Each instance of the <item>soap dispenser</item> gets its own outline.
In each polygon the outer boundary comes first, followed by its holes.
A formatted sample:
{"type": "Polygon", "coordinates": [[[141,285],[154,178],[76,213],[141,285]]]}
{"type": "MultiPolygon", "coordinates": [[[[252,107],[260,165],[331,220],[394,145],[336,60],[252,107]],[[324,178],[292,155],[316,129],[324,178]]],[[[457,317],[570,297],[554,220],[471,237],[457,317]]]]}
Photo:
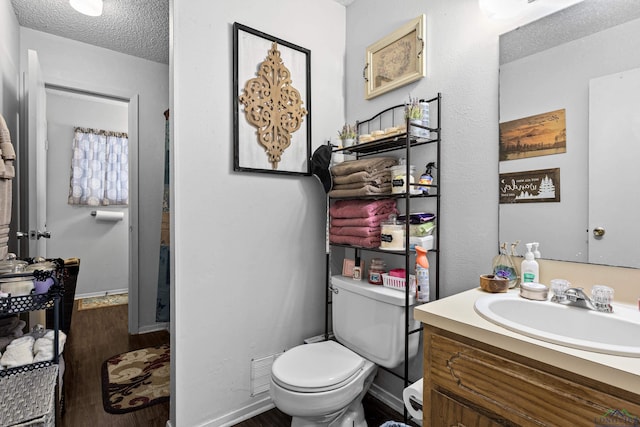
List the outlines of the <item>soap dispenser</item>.
{"type": "Polygon", "coordinates": [[[537,261],[535,261],[534,254],[531,250],[532,248],[532,243],[526,243],[527,251],[521,265],[521,283],[534,282],[539,282],[539,266],[537,261]]]}
{"type": "Polygon", "coordinates": [[[533,248],[534,258],[538,259],[541,258],[541,254],[538,248],[539,244],[539,242],[533,242],[533,248]]]}

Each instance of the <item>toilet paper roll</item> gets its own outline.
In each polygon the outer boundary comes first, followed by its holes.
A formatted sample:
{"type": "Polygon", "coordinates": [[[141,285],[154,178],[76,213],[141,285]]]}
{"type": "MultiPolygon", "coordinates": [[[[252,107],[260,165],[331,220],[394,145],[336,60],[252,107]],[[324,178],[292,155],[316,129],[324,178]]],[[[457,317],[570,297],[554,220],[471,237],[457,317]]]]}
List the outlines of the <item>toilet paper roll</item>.
{"type": "Polygon", "coordinates": [[[108,211],[98,210],[96,211],[95,212],[95,216],[96,220],[101,221],[114,222],[123,220],[124,216],[123,212],[108,211]]]}
{"type": "Polygon", "coordinates": [[[422,408],[423,400],[423,379],[420,379],[403,390],[403,400],[408,412],[414,420],[416,422],[420,425],[422,425],[423,413],[422,409],[418,409],[413,406],[417,402],[422,408]],[[413,405],[411,401],[416,402],[414,403],[413,405]]]}

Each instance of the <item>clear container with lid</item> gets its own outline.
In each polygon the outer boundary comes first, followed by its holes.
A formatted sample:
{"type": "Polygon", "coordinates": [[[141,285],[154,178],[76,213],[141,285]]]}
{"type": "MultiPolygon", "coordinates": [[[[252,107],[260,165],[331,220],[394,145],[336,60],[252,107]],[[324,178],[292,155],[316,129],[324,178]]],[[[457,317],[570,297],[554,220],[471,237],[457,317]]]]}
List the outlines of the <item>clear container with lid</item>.
{"type": "Polygon", "coordinates": [[[382,285],[383,281],[382,274],[386,272],[386,266],[384,260],[377,258],[371,260],[370,266],[368,272],[368,279],[369,283],[376,285],[382,285]]]}
{"type": "Polygon", "coordinates": [[[390,215],[389,220],[381,222],[381,240],[380,249],[389,250],[405,250],[405,225],[397,221],[395,215],[390,215]]]}
{"type": "Polygon", "coordinates": [[[390,168],[391,172],[392,194],[403,194],[411,190],[411,194],[417,194],[421,192],[416,187],[408,185],[411,184],[415,183],[415,179],[414,177],[416,169],[414,165],[409,165],[409,178],[407,181],[407,168],[406,164],[399,164],[401,165],[394,166],[390,168]]]}

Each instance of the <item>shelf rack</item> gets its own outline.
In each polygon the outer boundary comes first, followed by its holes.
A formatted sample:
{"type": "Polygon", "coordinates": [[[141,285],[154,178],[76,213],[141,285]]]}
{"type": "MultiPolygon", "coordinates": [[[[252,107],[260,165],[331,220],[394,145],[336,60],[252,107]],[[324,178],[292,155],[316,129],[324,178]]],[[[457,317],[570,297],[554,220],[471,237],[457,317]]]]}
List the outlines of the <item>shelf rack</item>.
{"type": "MultiPolygon", "coordinates": [[[[30,425],[56,425],[58,400],[59,352],[60,306],[62,300],[63,288],[59,280],[52,286],[48,292],[43,294],[33,294],[18,296],[0,297],[0,315],[18,314],[42,310],[53,310],[54,349],[53,360],[38,362],[7,369],[0,370],[0,399],[3,403],[3,407],[0,411],[0,425],[12,425],[26,423],[30,425]]],[[[3,278],[23,276],[25,274],[5,274],[3,278]]]]}
{"type": "MultiPolygon", "coordinates": [[[[334,149],[334,153],[342,153],[355,155],[357,159],[389,152],[404,150],[406,162],[406,177],[410,177],[411,153],[412,149],[426,144],[436,144],[436,153],[435,184],[429,185],[430,194],[390,194],[360,197],[350,199],[393,199],[404,200],[404,207],[407,220],[405,224],[405,250],[399,251],[382,250],[378,248],[363,248],[350,245],[330,243],[330,246],[354,249],[358,260],[360,251],[377,252],[405,257],[405,283],[409,283],[409,275],[412,268],[409,238],[409,215],[411,211],[411,201],[415,199],[435,198],[436,211],[434,248],[428,251],[435,254],[435,263],[430,265],[430,283],[435,289],[435,299],[440,299],[440,267],[441,239],[440,230],[441,218],[440,214],[441,182],[441,108],[442,96],[439,92],[436,97],[419,101],[428,103],[430,112],[430,125],[435,117],[436,127],[426,127],[412,123],[404,117],[404,104],[396,105],[385,109],[368,119],[356,122],[356,128],[360,134],[382,129],[387,125],[392,126],[404,120],[405,131],[368,142],[342,148],[334,149]],[[414,127],[429,130],[429,138],[414,137],[411,132],[414,127]]],[[[409,287],[405,286],[405,308],[404,373],[400,375],[390,369],[380,368],[403,380],[405,389],[413,381],[409,381],[409,335],[422,332],[421,328],[411,329],[409,287]]],[[[329,338],[329,310],[331,303],[330,282],[331,278],[330,249],[327,255],[325,329],[325,339],[329,338]]],[[[407,422],[409,412],[404,407],[404,421],[407,422]]],[[[416,182],[410,186],[425,186],[416,182]]],[[[332,200],[338,200],[342,198],[329,198],[327,204],[332,200]]]]}

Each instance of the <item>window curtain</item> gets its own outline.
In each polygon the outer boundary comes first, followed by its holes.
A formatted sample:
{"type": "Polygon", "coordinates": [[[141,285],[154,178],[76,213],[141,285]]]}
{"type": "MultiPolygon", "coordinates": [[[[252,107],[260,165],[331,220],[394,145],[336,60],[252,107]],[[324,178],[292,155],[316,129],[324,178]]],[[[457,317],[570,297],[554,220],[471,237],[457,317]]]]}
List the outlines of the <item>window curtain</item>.
{"type": "Polygon", "coordinates": [[[76,128],[74,136],[69,196],[68,203],[72,205],[102,206],[113,205],[128,205],[128,135],[124,133],[90,129],[76,128]]]}

